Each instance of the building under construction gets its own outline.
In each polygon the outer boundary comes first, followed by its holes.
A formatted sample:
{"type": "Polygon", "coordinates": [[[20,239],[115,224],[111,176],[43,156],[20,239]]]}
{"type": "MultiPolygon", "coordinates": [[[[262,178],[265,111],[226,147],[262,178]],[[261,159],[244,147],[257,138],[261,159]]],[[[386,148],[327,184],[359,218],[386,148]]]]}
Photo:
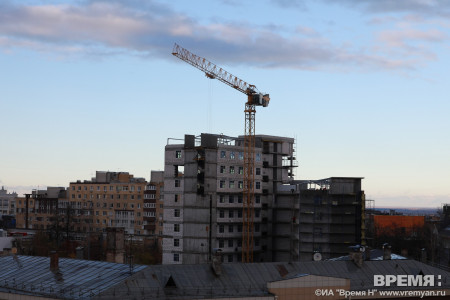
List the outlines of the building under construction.
{"type": "MultiPolygon", "coordinates": [[[[313,181],[302,181],[294,180],[294,171],[297,164],[295,158],[294,138],[260,135],[255,135],[255,177],[254,182],[255,192],[251,225],[253,229],[253,238],[252,249],[254,262],[267,261],[288,261],[309,260],[336,257],[344,255],[348,252],[348,246],[362,243],[364,239],[364,193],[361,189],[361,178],[331,178],[313,181]]],[[[236,138],[221,135],[204,134],[200,136],[186,135],[184,140],[169,139],[165,151],[163,264],[193,264],[211,261],[213,250],[221,251],[224,262],[232,262],[241,261],[243,248],[243,175],[244,138],[240,136],[236,138]]]]}
{"type": "MultiPolygon", "coordinates": [[[[210,262],[213,249],[221,249],[225,263],[241,261],[242,253],[243,221],[244,149],[244,137],[232,137],[210,134],[202,134],[199,138],[188,134],[181,142],[169,139],[169,144],[165,147],[164,220],[163,263],[168,264],[181,263],[186,264],[210,262]]],[[[255,136],[255,171],[253,217],[251,221],[253,229],[253,249],[254,261],[273,261],[273,209],[278,185],[292,181],[295,164],[293,138],[259,135],[255,136]]]]}
{"type": "Polygon", "coordinates": [[[361,177],[332,177],[319,180],[296,180],[288,185],[279,186],[276,196],[275,215],[275,235],[277,239],[275,243],[275,261],[303,261],[327,259],[346,255],[349,251],[349,246],[365,244],[364,205],[365,195],[361,188],[361,177]]]}

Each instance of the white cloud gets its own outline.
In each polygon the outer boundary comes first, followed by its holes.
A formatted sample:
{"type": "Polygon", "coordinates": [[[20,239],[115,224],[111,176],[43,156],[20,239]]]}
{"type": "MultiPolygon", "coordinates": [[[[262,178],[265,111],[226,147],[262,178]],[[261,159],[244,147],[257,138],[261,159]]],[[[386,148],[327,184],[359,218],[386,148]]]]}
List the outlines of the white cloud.
{"type": "Polygon", "coordinates": [[[417,13],[421,15],[448,17],[450,14],[450,1],[430,0],[354,0],[341,0],[337,1],[333,0],[322,0],[331,4],[342,5],[353,8],[362,9],[366,12],[373,13],[417,13]]]}
{"type": "MultiPolygon", "coordinates": [[[[69,5],[24,5],[0,4],[0,47],[11,51],[15,48],[29,48],[44,52],[56,52],[61,55],[86,55],[127,53],[152,57],[167,58],[173,43],[177,42],[190,50],[201,49],[203,54],[208,57],[214,57],[214,61],[219,63],[251,65],[264,68],[325,69],[341,70],[373,68],[384,69],[413,69],[415,61],[387,55],[379,49],[375,52],[350,47],[331,43],[312,28],[299,25],[291,35],[282,34],[267,27],[259,27],[246,23],[219,23],[201,24],[186,15],[176,13],[165,6],[158,5],[150,1],[129,1],[92,1],[69,5]]],[[[388,46],[396,41],[394,35],[387,32],[379,37],[388,46]]]]}

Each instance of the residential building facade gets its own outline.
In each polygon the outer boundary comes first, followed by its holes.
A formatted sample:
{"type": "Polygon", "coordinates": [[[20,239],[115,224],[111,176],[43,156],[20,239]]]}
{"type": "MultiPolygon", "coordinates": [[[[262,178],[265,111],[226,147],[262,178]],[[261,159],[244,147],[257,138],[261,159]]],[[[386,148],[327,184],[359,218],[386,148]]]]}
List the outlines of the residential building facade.
{"type": "Polygon", "coordinates": [[[15,213],[15,198],[18,196],[16,192],[8,193],[6,189],[5,190],[3,185],[0,191],[0,215],[14,215],[15,213]]]}
{"type": "Polygon", "coordinates": [[[107,227],[123,227],[126,234],[145,235],[146,231],[144,227],[144,193],[147,183],[144,178],[135,178],[127,172],[105,172],[97,171],[96,176],[90,180],[71,182],[68,189],[60,187],[50,187],[45,190],[34,191],[22,198],[17,198],[17,228],[38,229],[52,229],[56,224],[70,232],[76,233],[105,232],[107,227]]]}
{"type": "Polygon", "coordinates": [[[146,185],[144,193],[144,205],[143,216],[144,234],[150,236],[157,237],[161,246],[163,231],[163,211],[164,189],[164,171],[151,171],[151,178],[150,182],[146,185]]]}
{"type": "Polygon", "coordinates": [[[25,194],[25,196],[16,198],[16,228],[23,229],[48,230],[61,226],[69,220],[70,216],[69,212],[67,211],[68,205],[67,206],[68,201],[66,188],[62,187],[47,187],[47,190],[33,190],[31,194],[25,194]]]}
{"type": "Polygon", "coordinates": [[[144,234],[145,231],[143,223],[144,201],[144,191],[147,184],[145,178],[136,178],[127,172],[103,172],[97,171],[96,176],[89,181],[81,181],[71,182],[68,191],[68,198],[70,207],[80,219],[85,219],[78,225],[74,225],[72,230],[86,232],[97,232],[104,231],[106,227],[123,227],[126,234],[144,234]]]}

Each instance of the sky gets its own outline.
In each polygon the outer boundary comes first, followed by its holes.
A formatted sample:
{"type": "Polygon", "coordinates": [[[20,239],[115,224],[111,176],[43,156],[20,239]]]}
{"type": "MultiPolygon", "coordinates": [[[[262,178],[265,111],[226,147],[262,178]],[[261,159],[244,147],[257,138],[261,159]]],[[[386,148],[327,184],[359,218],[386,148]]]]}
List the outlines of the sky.
{"type": "Polygon", "coordinates": [[[202,72],[170,54],[175,43],[212,62],[270,95],[271,101],[268,108],[258,107],[256,115],[256,134],[295,137],[298,164],[296,179],[320,179],[330,177],[364,177],[363,185],[367,198],[375,200],[375,206],[420,207],[437,207],[450,202],[450,101],[449,97],[450,43],[450,1],[426,0],[260,0],[171,1],[141,0],[84,0],[76,1],[2,0],[0,4],[0,184],[9,190],[22,193],[47,186],[68,186],[71,181],[91,179],[97,171],[123,171],[149,180],[151,170],[164,170],[164,148],[168,138],[183,138],[184,134],[221,133],[231,136],[243,135],[245,95],[216,80],[207,79],[202,72]]]}

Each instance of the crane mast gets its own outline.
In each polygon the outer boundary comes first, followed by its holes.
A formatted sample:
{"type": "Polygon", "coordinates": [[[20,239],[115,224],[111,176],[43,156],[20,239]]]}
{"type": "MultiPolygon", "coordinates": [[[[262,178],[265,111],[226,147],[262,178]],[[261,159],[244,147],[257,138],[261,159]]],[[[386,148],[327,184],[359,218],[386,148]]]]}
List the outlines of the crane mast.
{"type": "Polygon", "coordinates": [[[268,107],[270,99],[269,95],[260,93],[255,86],[248,83],[229,73],[206,59],[194,54],[175,43],[172,53],[175,56],[197,68],[204,72],[207,77],[211,79],[217,79],[222,82],[247,95],[247,101],[245,104],[245,123],[244,146],[244,172],[243,201],[242,262],[253,262],[254,226],[254,207],[255,185],[255,120],[256,106],[268,107]]]}

